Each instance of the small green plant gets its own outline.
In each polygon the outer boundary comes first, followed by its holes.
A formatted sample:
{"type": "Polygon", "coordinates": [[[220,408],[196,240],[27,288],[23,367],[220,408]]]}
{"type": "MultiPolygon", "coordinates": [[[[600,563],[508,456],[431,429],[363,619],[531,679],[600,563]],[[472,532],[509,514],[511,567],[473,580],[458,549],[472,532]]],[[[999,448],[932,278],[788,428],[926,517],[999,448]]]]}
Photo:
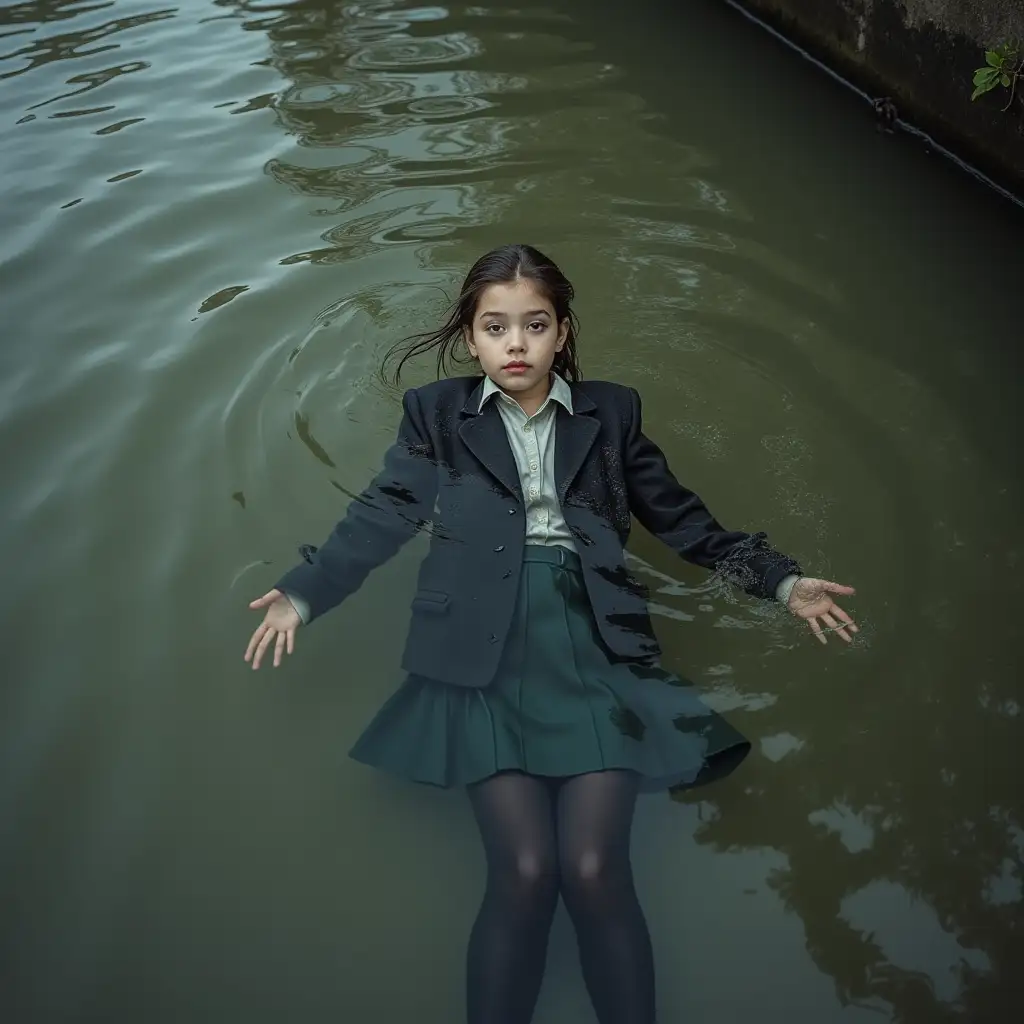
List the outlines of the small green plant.
{"type": "Polygon", "coordinates": [[[985,66],[976,70],[973,79],[974,89],[971,99],[976,100],[982,95],[999,87],[1008,89],[1010,94],[1003,111],[1009,109],[1015,98],[1018,82],[1024,75],[1024,56],[1019,43],[1007,43],[985,53],[985,66]]]}

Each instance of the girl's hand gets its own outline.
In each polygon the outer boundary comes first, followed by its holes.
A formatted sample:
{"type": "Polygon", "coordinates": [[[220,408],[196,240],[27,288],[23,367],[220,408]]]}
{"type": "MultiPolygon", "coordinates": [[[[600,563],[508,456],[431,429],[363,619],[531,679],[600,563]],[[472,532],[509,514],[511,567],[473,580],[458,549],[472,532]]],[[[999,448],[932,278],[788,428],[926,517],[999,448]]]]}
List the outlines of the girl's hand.
{"type": "Polygon", "coordinates": [[[792,589],[788,602],[788,608],[794,615],[805,620],[821,642],[826,643],[825,631],[835,631],[845,642],[851,642],[852,638],[849,634],[858,632],[858,628],[849,615],[834,603],[831,594],[838,594],[847,596],[855,594],[854,588],[833,582],[815,578],[801,577],[792,589]]]}
{"type": "Polygon", "coordinates": [[[257,670],[266,650],[271,643],[275,641],[274,659],[273,664],[275,668],[280,665],[282,654],[286,648],[289,654],[293,653],[294,647],[295,630],[301,624],[302,620],[289,600],[280,590],[274,589],[249,604],[250,609],[268,608],[263,621],[253,633],[245,653],[244,660],[248,662],[252,658],[252,669],[257,670]]]}

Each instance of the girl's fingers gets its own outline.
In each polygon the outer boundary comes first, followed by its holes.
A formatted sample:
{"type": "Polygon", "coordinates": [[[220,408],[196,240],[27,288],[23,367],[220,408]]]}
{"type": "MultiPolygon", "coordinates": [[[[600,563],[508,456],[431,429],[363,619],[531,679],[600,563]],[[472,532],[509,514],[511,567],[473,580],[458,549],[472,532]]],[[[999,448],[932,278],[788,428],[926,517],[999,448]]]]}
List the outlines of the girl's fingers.
{"type": "Polygon", "coordinates": [[[265,623],[259,626],[253,633],[248,645],[243,659],[248,662],[252,656],[258,642],[262,637],[263,633],[267,627],[265,623]]]}
{"type": "Polygon", "coordinates": [[[859,631],[859,628],[851,617],[842,609],[837,605],[833,605],[832,609],[832,613],[840,618],[849,627],[850,631],[855,633],[859,631]]]}
{"type": "Polygon", "coordinates": [[[829,631],[834,632],[848,643],[851,642],[851,638],[844,628],[833,618],[831,614],[825,614],[822,616],[822,620],[829,631]]]}
{"type": "Polygon", "coordinates": [[[264,654],[275,634],[275,629],[268,627],[258,646],[253,663],[253,670],[258,669],[264,654]]]}
{"type": "Polygon", "coordinates": [[[827,641],[816,619],[817,618],[808,618],[806,621],[821,643],[826,644],[827,641]]]}
{"type": "Polygon", "coordinates": [[[250,640],[244,656],[245,661],[252,659],[252,666],[254,670],[259,668],[264,655],[271,642],[275,642],[273,666],[277,667],[281,664],[282,656],[285,651],[290,655],[294,650],[295,629],[281,630],[263,622],[254,632],[250,640]]]}
{"type": "Polygon", "coordinates": [[[258,632],[258,642],[255,633],[254,638],[255,644],[252,659],[252,666],[253,670],[258,669],[262,651],[265,645],[266,634],[267,630],[264,624],[258,632]]]}
{"type": "Polygon", "coordinates": [[[855,588],[830,581],[821,581],[823,585],[823,589],[828,590],[829,592],[841,594],[845,596],[851,596],[856,593],[855,588]]]}
{"type": "Polygon", "coordinates": [[[249,603],[249,607],[255,609],[265,606],[272,603],[281,595],[280,591],[275,589],[249,603]]]}

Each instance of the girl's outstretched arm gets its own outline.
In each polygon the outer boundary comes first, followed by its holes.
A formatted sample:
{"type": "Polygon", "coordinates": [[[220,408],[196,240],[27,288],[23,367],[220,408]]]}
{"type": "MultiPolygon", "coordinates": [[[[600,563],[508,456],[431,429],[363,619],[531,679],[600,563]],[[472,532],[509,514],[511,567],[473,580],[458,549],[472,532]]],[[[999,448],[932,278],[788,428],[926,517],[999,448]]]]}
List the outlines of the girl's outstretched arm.
{"type": "Polygon", "coordinates": [[[631,419],[624,452],[626,477],[630,507],[637,519],[649,532],[690,562],[718,572],[753,595],[765,599],[774,598],[780,583],[790,575],[802,573],[800,567],[793,559],[773,550],[766,542],[765,535],[726,530],[717,522],[698,495],[684,487],[674,476],[661,449],[643,433],[641,400],[638,391],[629,387],[632,402],[631,419]]]}
{"type": "Polygon", "coordinates": [[[362,493],[355,498],[328,538],[310,558],[289,571],[275,585],[275,589],[299,597],[304,621],[311,621],[332,608],[356,591],[371,571],[391,558],[433,515],[437,489],[436,463],[430,436],[415,389],[410,389],[403,397],[403,415],[396,441],[386,453],[382,470],[362,493]]]}
{"type": "Polygon", "coordinates": [[[626,475],[631,510],[645,528],[688,560],[715,571],[755,596],[766,599],[775,597],[782,601],[794,616],[803,619],[822,644],[828,632],[834,632],[848,643],[858,629],[852,618],[835,602],[834,595],[853,596],[854,588],[823,579],[803,577],[798,563],[768,546],[765,533],[752,534],[724,530],[696,494],[682,486],[672,473],[660,448],[643,434],[640,396],[631,388],[632,417],[626,445],[626,475]]]}

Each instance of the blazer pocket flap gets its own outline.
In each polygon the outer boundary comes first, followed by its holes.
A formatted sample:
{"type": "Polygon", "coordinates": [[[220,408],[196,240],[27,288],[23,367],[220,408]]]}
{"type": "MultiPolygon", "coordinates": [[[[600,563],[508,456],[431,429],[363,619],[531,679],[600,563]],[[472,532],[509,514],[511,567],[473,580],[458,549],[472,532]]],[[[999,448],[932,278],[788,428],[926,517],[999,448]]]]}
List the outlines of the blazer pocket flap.
{"type": "Polygon", "coordinates": [[[439,591],[420,589],[415,594],[411,605],[414,610],[438,613],[446,610],[449,603],[449,594],[439,591]]]}

